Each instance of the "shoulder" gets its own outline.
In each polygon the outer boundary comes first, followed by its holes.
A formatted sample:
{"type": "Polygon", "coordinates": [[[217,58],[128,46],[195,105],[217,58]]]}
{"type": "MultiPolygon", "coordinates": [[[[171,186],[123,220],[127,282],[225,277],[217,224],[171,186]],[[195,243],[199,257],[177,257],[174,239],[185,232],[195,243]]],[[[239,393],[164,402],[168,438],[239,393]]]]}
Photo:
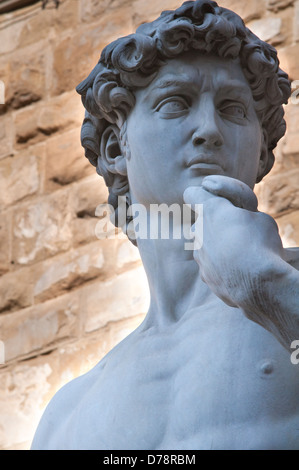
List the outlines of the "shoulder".
{"type": "Polygon", "coordinates": [[[66,449],[66,445],[65,440],[66,436],[67,424],[71,420],[72,414],[80,402],[85,390],[91,387],[100,373],[101,369],[98,365],[89,372],[71,381],[65,385],[56,393],[47,406],[40,421],[33,440],[31,450],[62,450],[66,449]]]}
{"type": "Polygon", "coordinates": [[[287,262],[296,269],[299,270],[299,247],[295,247],[293,248],[285,248],[284,251],[285,257],[285,261],[287,262]]]}

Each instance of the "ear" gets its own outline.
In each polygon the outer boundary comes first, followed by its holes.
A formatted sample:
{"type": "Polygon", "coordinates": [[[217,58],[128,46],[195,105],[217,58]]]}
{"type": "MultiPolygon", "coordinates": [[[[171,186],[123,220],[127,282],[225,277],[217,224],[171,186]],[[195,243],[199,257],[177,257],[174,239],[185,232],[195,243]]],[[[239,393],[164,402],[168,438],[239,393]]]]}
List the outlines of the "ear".
{"type": "Polygon", "coordinates": [[[259,162],[257,178],[257,182],[261,180],[264,174],[268,164],[269,155],[268,144],[268,137],[267,133],[263,128],[262,131],[261,153],[259,162]]]}
{"type": "Polygon", "coordinates": [[[118,175],[127,176],[127,171],[126,158],[123,154],[121,150],[120,140],[119,135],[119,130],[116,126],[112,125],[105,129],[101,139],[101,155],[104,164],[107,170],[111,173],[118,175]]]}

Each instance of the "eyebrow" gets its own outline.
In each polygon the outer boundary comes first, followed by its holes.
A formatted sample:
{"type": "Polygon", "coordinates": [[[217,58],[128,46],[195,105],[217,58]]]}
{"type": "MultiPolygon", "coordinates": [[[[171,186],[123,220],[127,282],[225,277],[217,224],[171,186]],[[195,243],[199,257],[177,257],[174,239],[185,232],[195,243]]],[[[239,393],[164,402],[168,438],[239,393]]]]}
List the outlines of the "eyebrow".
{"type": "MultiPolygon", "coordinates": [[[[169,87],[173,86],[171,87],[186,85],[186,84],[195,86],[194,82],[187,76],[180,76],[180,78],[175,77],[173,78],[164,78],[157,82],[156,84],[156,88],[163,89],[169,87]]],[[[196,89],[198,88],[196,84],[196,89]]],[[[200,86],[202,85],[201,83],[200,86]]]]}
{"type": "MultiPolygon", "coordinates": [[[[180,77],[173,77],[172,75],[164,77],[159,80],[154,84],[153,88],[150,88],[146,94],[145,99],[153,92],[158,89],[173,88],[179,88],[187,85],[189,90],[196,92],[203,92],[205,87],[205,75],[200,76],[198,82],[194,83],[193,79],[184,74],[180,74],[180,77]]],[[[244,93],[252,92],[248,83],[248,86],[236,79],[228,80],[219,84],[217,84],[219,89],[223,92],[231,93],[229,92],[245,94],[244,93]]]]}

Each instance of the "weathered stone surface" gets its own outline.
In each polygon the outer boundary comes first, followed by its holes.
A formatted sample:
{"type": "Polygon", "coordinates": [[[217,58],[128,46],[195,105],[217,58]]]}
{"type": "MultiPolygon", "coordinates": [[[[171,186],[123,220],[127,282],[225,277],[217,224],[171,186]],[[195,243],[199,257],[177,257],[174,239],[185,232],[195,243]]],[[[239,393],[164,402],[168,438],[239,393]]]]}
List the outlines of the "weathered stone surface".
{"type": "MultiPolygon", "coordinates": [[[[77,341],[69,341],[63,345],[58,346],[52,353],[28,360],[16,365],[0,369],[0,449],[29,449],[37,426],[43,412],[50,399],[62,386],[74,378],[85,373],[93,367],[122,339],[126,336],[142,322],[144,315],[139,315],[110,324],[101,330],[77,341]]],[[[50,304],[56,305],[55,301],[50,304]]]]}
{"type": "Polygon", "coordinates": [[[98,61],[102,50],[107,44],[117,37],[131,33],[131,26],[130,22],[131,14],[129,9],[125,8],[120,8],[116,14],[106,15],[104,19],[100,16],[95,18],[97,21],[97,27],[93,29],[89,29],[76,35],[72,35],[72,41],[68,36],[64,41],[60,41],[54,51],[53,73],[53,94],[57,95],[61,93],[75,88],[86,76],[86,72],[91,71],[98,61]]]}
{"type": "Polygon", "coordinates": [[[132,14],[133,18],[134,26],[135,27],[139,26],[142,22],[152,21],[160,15],[162,10],[174,10],[180,6],[180,2],[173,0],[165,0],[162,5],[160,0],[151,0],[151,8],[149,8],[147,3],[143,0],[134,0],[131,4],[132,14]]]}
{"type": "MultiPolygon", "coordinates": [[[[140,263],[137,249],[127,240],[97,240],[95,233],[99,218],[95,214],[96,205],[106,202],[109,192],[82,154],[77,132],[84,116],[80,99],[74,91],[58,97],[60,93],[73,89],[97,62],[102,47],[115,38],[129,33],[142,22],[153,19],[164,9],[176,9],[181,3],[173,0],[146,2],[142,0],[63,0],[57,10],[51,6],[43,11],[39,4],[0,17],[0,55],[0,80],[10,77],[6,92],[9,103],[16,108],[26,104],[27,108],[0,115],[0,174],[0,199],[2,205],[19,204],[14,211],[13,227],[17,234],[12,242],[11,212],[2,211],[0,227],[0,314],[0,338],[5,331],[9,366],[0,370],[0,448],[28,448],[43,409],[50,398],[63,384],[93,367],[111,348],[128,334],[142,321],[146,309],[143,303],[143,289],[138,271],[134,267],[140,263]],[[43,190],[40,163],[44,158],[42,146],[47,148],[44,185],[47,192],[59,190],[53,194],[37,199],[35,194],[43,190]],[[48,351],[48,354],[18,364],[18,359],[48,351]],[[13,142],[22,151],[9,159],[14,153],[13,142]],[[41,141],[38,145],[23,152],[24,147],[41,141]],[[21,267],[18,263],[37,263],[29,267],[21,267]],[[62,184],[69,184],[69,188],[59,189],[62,184]],[[78,23],[79,6],[82,24],[78,23]],[[57,98],[48,100],[46,93],[57,98]],[[13,249],[12,265],[10,244],[13,249]],[[141,315],[129,316],[141,311],[141,315]]],[[[261,199],[267,212],[280,215],[277,220],[285,246],[298,246],[299,218],[298,183],[299,153],[299,106],[292,106],[287,113],[288,134],[278,146],[275,168],[262,184],[261,199]]],[[[220,5],[236,11],[261,35],[277,45],[284,37],[284,46],[280,55],[283,68],[289,67],[292,80],[299,79],[298,54],[294,41],[299,41],[299,0],[292,9],[293,0],[251,0],[247,2],[236,0],[221,0],[220,5]],[[277,15],[253,21],[262,17],[266,6],[277,15]]],[[[0,114],[6,108],[0,104],[0,114]]]]}
{"type": "Polygon", "coordinates": [[[298,210],[299,206],[299,189],[298,185],[299,177],[299,168],[285,173],[272,176],[270,175],[266,178],[264,182],[262,181],[259,186],[259,198],[261,202],[259,206],[259,210],[266,212],[275,217],[291,211],[298,210]]]}
{"type": "Polygon", "coordinates": [[[37,193],[40,187],[40,171],[41,161],[44,155],[44,147],[41,145],[37,145],[18,153],[12,157],[8,157],[0,162],[0,185],[1,189],[0,198],[0,209],[16,202],[30,195],[37,193]]]}
{"type": "Polygon", "coordinates": [[[34,275],[32,270],[28,269],[20,270],[15,272],[9,273],[4,274],[0,279],[0,312],[8,310],[15,311],[32,305],[33,301],[33,281],[34,275]]]}
{"type": "Polygon", "coordinates": [[[298,154],[299,156],[299,134],[297,133],[289,133],[286,137],[285,144],[283,148],[283,151],[285,155],[289,155],[298,154]]]}
{"type": "Polygon", "coordinates": [[[264,41],[271,42],[271,43],[275,42],[275,43],[283,41],[283,36],[279,36],[281,32],[282,21],[281,18],[265,18],[258,20],[254,20],[248,23],[247,25],[258,37],[264,41]]]}
{"type": "Polygon", "coordinates": [[[72,186],[71,191],[71,196],[73,203],[74,208],[77,212],[78,217],[83,217],[87,216],[94,217],[98,205],[106,203],[108,199],[108,190],[104,182],[103,178],[96,174],[95,168],[89,163],[90,167],[92,168],[93,174],[90,176],[83,179],[72,186]]]}
{"type": "Polygon", "coordinates": [[[101,178],[95,173],[95,169],[88,163],[92,169],[93,175],[90,176],[79,182],[72,185],[71,190],[71,198],[73,206],[73,210],[76,216],[73,222],[73,240],[74,246],[91,242],[96,240],[96,227],[99,219],[95,214],[98,205],[106,203],[108,198],[108,191],[102,178],[101,178]]]}
{"type": "Polygon", "coordinates": [[[282,239],[284,247],[299,247],[299,210],[298,210],[291,213],[281,217],[275,219],[279,227],[280,235],[282,239]]]}
{"type": "Polygon", "coordinates": [[[122,241],[119,245],[117,250],[116,265],[116,269],[122,271],[122,270],[130,268],[131,265],[137,263],[141,263],[140,255],[138,249],[127,239],[122,241]]]}
{"type": "Polygon", "coordinates": [[[79,302],[77,293],[73,293],[64,295],[56,299],[47,301],[42,304],[23,309],[12,314],[4,314],[0,315],[0,323],[1,339],[4,343],[5,347],[5,359],[6,363],[18,357],[32,355],[36,354],[36,351],[48,349],[65,338],[69,340],[77,333],[79,313],[78,308],[79,302]]]}
{"type": "Polygon", "coordinates": [[[9,61],[5,60],[4,66],[0,66],[0,76],[5,84],[5,108],[7,109],[11,107],[16,109],[22,107],[39,100],[45,95],[46,89],[46,59],[44,51],[35,47],[30,49],[30,51],[24,50],[18,51],[12,56],[11,56],[9,61]]]}
{"type": "MultiPolygon", "coordinates": [[[[13,155],[13,125],[12,116],[0,116],[0,139],[1,143],[0,150],[0,159],[4,158],[9,155],[13,155]]],[[[4,106],[0,104],[0,115],[1,113],[1,106],[4,106]]]]}
{"type": "Polygon", "coordinates": [[[143,267],[139,267],[120,275],[108,281],[100,283],[99,282],[86,286],[82,292],[82,299],[81,313],[85,331],[90,332],[103,327],[109,323],[140,314],[145,314],[148,309],[149,299],[147,282],[143,267]]]}
{"type": "Polygon", "coordinates": [[[24,144],[28,145],[45,139],[50,135],[60,130],[65,130],[80,126],[84,117],[84,111],[79,96],[73,91],[51,100],[45,103],[36,105],[19,111],[16,115],[15,119],[16,135],[16,142],[19,147],[24,144]]]}
{"type": "Polygon", "coordinates": [[[271,11],[278,12],[278,10],[283,9],[294,4],[294,0],[268,0],[267,9],[269,9],[271,11]]]}
{"type": "Polygon", "coordinates": [[[71,225],[72,215],[69,208],[67,190],[61,190],[46,198],[41,198],[14,211],[13,226],[13,242],[12,255],[15,262],[22,265],[29,264],[54,255],[71,247],[71,236],[72,232],[71,225]]]}
{"type": "Polygon", "coordinates": [[[294,39],[297,43],[299,40],[299,4],[298,0],[297,0],[295,4],[295,9],[294,26],[294,39]]]}
{"type": "Polygon", "coordinates": [[[18,47],[20,35],[22,30],[23,25],[16,21],[10,22],[9,19],[6,23],[4,23],[2,28],[0,28],[0,55],[4,54],[9,53],[13,51],[18,47]],[[13,28],[12,26],[13,23],[13,28]]]}
{"type": "Polygon", "coordinates": [[[288,73],[290,80],[295,80],[299,79],[299,63],[297,59],[298,55],[298,45],[291,45],[280,49],[279,48],[280,67],[288,73]]]}
{"type": "Polygon", "coordinates": [[[78,249],[69,251],[65,254],[47,260],[38,267],[38,279],[34,287],[34,296],[35,300],[40,302],[57,296],[64,292],[73,288],[87,281],[100,276],[104,265],[104,258],[99,241],[85,246],[78,249]]]}
{"type": "Polygon", "coordinates": [[[57,358],[48,358],[41,360],[27,361],[12,368],[0,370],[0,436],[1,448],[13,448],[19,444],[23,443],[22,448],[29,448],[36,428],[46,404],[51,390],[49,379],[55,369],[57,358]]]}
{"type": "Polygon", "coordinates": [[[94,0],[86,0],[81,2],[80,9],[81,21],[89,23],[98,22],[102,18],[104,14],[110,18],[111,14],[114,18],[121,17],[120,11],[121,12],[123,11],[123,7],[127,7],[130,12],[132,1],[130,0],[100,0],[102,1],[94,0]]]}
{"type": "Polygon", "coordinates": [[[260,18],[265,10],[265,0],[253,0],[244,2],[244,1],[240,2],[239,0],[222,0],[218,3],[223,7],[232,10],[241,16],[244,21],[247,22],[253,19],[260,18]]]}
{"type": "MultiPolygon", "coordinates": [[[[284,109],[285,109],[285,118],[287,126],[287,131],[286,136],[289,134],[294,134],[298,133],[299,129],[299,101],[298,99],[298,104],[296,104],[292,103],[292,98],[284,109]]],[[[297,103],[298,98],[296,98],[296,103],[297,103]]],[[[299,82],[299,77],[298,80],[299,82]]]]}
{"type": "Polygon", "coordinates": [[[10,252],[11,230],[11,213],[2,213],[0,217],[0,248],[1,246],[0,255],[0,276],[7,272],[10,267],[10,252]]]}
{"type": "Polygon", "coordinates": [[[95,170],[86,158],[84,158],[84,152],[80,142],[80,128],[78,128],[59,135],[47,140],[46,145],[45,185],[45,190],[50,191],[83,178],[90,174],[94,174],[95,170]]]}
{"type": "Polygon", "coordinates": [[[298,97],[293,96],[291,99],[289,104],[285,107],[286,112],[285,117],[287,125],[287,131],[286,135],[283,140],[282,152],[285,157],[287,157],[290,155],[299,154],[299,101],[298,97]],[[293,100],[297,100],[294,102],[292,103],[293,100]],[[298,102],[298,104],[294,104],[298,102]]]}

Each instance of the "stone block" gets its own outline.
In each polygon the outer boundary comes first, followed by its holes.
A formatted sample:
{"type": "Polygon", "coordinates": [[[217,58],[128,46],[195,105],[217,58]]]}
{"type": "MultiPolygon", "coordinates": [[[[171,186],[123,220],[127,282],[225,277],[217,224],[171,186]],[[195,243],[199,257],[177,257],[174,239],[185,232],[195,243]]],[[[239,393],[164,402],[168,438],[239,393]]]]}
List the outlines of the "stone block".
{"type": "Polygon", "coordinates": [[[78,217],[73,220],[73,242],[74,246],[80,245],[93,242],[97,240],[96,233],[96,229],[98,221],[96,218],[87,216],[82,217],[78,217]]]}
{"type": "Polygon", "coordinates": [[[262,18],[264,19],[255,20],[251,21],[247,24],[248,28],[252,30],[258,37],[264,41],[277,44],[283,40],[283,37],[279,34],[281,34],[282,18],[262,18]]]}
{"type": "Polygon", "coordinates": [[[165,0],[161,5],[161,1],[157,0],[151,0],[150,9],[148,3],[144,0],[133,0],[131,7],[132,14],[133,18],[134,28],[138,27],[141,24],[145,22],[152,21],[160,15],[162,11],[167,10],[174,10],[178,8],[182,3],[175,0],[165,0]]]}
{"type": "Polygon", "coordinates": [[[20,152],[12,157],[8,157],[0,161],[0,185],[1,189],[0,198],[0,209],[7,207],[7,206],[23,199],[26,197],[37,193],[40,188],[40,177],[41,165],[44,154],[44,146],[40,144],[20,152]]]}
{"type": "Polygon", "coordinates": [[[294,38],[297,43],[299,40],[299,1],[297,0],[295,4],[295,8],[294,25],[294,38]]]}
{"type": "Polygon", "coordinates": [[[259,184],[259,210],[269,213],[271,216],[276,217],[295,211],[299,209],[299,189],[298,185],[299,177],[299,168],[281,174],[269,175],[259,184]]]}
{"type": "Polygon", "coordinates": [[[33,269],[22,269],[14,272],[9,272],[0,277],[0,312],[20,310],[33,304],[33,291],[34,273],[33,269]]]}
{"type": "Polygon", "coordinates": [[[72,226],[71,228],[72,216],[69,204],[69,193],[65,190],[61,190],[48,197],[41,197],[33,202],[25,204],[21,207],[16,208],[13,215],[13,232],[12,255],[15,264],[25,265],[33,263],[67,250],[71,247],[72,241],[72,226]]]}
{"type": "MultiPolygon", "coordinates": [[[[22,30],[23,26],[22,22],[15,21],[11,21],[8,15],[0,15],[5,17],[0,19],[0,55],[10,53],[15,50],[16,50],[19,44],[19,40],[22,30]],[[13,22],[13,27],[10,26],[13,22]]],[[[10,17],[13,15],[9,15],[10,17]]]]}
{"type": "Polygon", "coordinates": [[[291,102],[285,107],[286,115],[285,113],[285,118],[287,126],[287,131],[286,135],[283,140],[283,144],[282,151],[284,157],[289,157],[287,156],[299,154],[299,140],[298,136],[299,130],[299,101],[297,96],[296,100],[298,100],[298,105],[291,102]]]}
{"type": "Polygon", "coordinates": [[[299,80],[299,63],[297,57],[298,59],[298,45],[294,44],[296,45],[290,45],[286,47],[282,48],[279,49],[278,58],[279,56],[280,62],[280,67],[287,72],[291,81],[295,80],[299,80]]]}
{"type": "Polygon", "coordinates": [[[58,131],[62,131],[81,126],[84,116],[84,109],[79,96],[74,90],[56,98],[54,98],[41,104],[39,103],[34,106],[27,107],[23,110],[18,111],[15,116],[15,130],[17,147],[21,147],[25,144],[26,146],[44,140],[50,135],[58,131]]]}
{"type": "Polygon", "coordinates": [[[282,138],[278,144],[277,148],[275,150],[275,162],[273,167],[268,177],[272,177],[274,175],[297,169],[299,166],[299,157],[298,146],[297,149],[297,153],[289,153],[289,150],[292,150],[291,146],[293,145],[293,137],[297,138],[296,135],[291,135],[287,134],[286,136],[282,138]],[[288,139],[291,139],[291,142],[288,142],[288,139]]]}
{"type": "Polygon", "coordinates": [[[28,48],[20,50],[11,55],[9,61],[6,60],[2,66],[0,64],[0,78],[4,81],[5,87],[5,110],[11,107],[15,109],[20,108],[34,102],[38,101],[45,96],[46,88],[46,58],[44,50],[37,47],[33,47],[28,50],[28,48]]]}
{"type": "Polygon", "coordinates": [[[137,268],[126,272],[117,276],[110,280],[103,282],[98,282],[88,286],[81,291],[82,293],[81,297],[82,303],[80,310],[83,317],[82,320],[85,332],[90,332],[103,327],[109,323],[140,314],[146,314],[149,304],[149,295],[147,282],[143,267],[137,268]]]}
{"type": "Polygon", "coordinates": [[[11,213],[2,213],[0,220],[0,248],[1,246],[0,255],[0,276],[9,271],[10,267],[10,251],[11,229],[11,213]]]}
{"type": "Polygon", "coordinates": [[[46,191],[50,191],[83,178],[90,174],[94,174],[95,170],[84,155],[84,150],[81,146],[80,139],[80,128],[78,128],[53,137],[47,140],[46,145],[45,185],[44,186],[46,191]]]}
{"type": "Polygon", "coordinates": [[[116,263],[116,269],[119,271],[130,268],[132,265],[137,264],[135,263],[141,264],[141,260],[138,248],[133,245],[128,239],[122,241],[119,245],[117,250],[116,263]]]}
{"type": "Polygon", "coordinates": [[[94,0],[85,0],[81,1],[80,10],[81,21],[88,23],[98,22],[100,18],[107,15],[111,15],[116,19],[120,19],[125,8],[130,12],[132,0],[100,0],[102,1],[94,0]]]}
{"type": "Polygon", "coordinates": [[[105,185],[104,180],[95,173],[95,168],[88,163],[94,174],[72,185],[71,190],[71,198],[73,206],[73,210],[76,215],[73,222],[73,238],[74,246],[91,242],[97,240],[96,233],[96,227],[99,219],[95,214],[98,205],[106,203],[108,198],[108,190],[105,185]]]}
{"type": "Polygon", "coordinates": [[[93,174],[72,185],[71,192],[71,196],[73,203],[74,208],[77,212],[77,216],[80,218],[87,217],[85,216],[95,217],[96,208],[100,204],[105,204],[108,199],[108,190],[102,177],[97,174],[95,168],[89,162],[89,164],[93,171],[93,174]]]}
{"type": "Polygon", "coordinates": [[[49,7],[45,8],[46,9],[37,8],[32,11],[31,15],[24,20],[19,28],[21,28],[18,39],[18,43],[19,47],[24,47],[25,45],[32,44],[51,37],[62,34],[68,29],[74,30],[78,22],[79,16],[79,0],[63,0],[60,4],[58,9],[52,7],[49,2],[49,7]]]}
{"type": "Polygon", "coordinates": [[[256,19],[261,17],[265,10],[265,0],[252,0],[244,2],[244,1],[240,2],[239,0],[221,0],[221,2],[219,1],[220,6],[231,10],[238,14],[246,22],[247,22],[253,19],[256,19]]]}
{"type": "Polygon", "coordinates": [[[299,154],[299,137],[298,133],[288,133],[287,138],[286,136],[285,144],[283,148],[283,151],[284,155],[288,156],[289,155],[299,154]]]}
{"type": "Polygon", "coordinates": [[[63,40],[58,42],[54,50],[53,67],[53,86],[52,95],[58,95],[64,92],[75,88],[90,72],[97,63],[100,57],[101,52],[105,45],[118,37],[123,36],[132,32],[129,21],[130,15],[130,10],[123,8],[117,11],[117,15],[107,13],[104,17],[94,17],[97,23],[96,27],[67,37],[63,40]]]}
{"type": "Polygon", "coordinates": [[[96,242],[79,248],[75,250],[71,250],[66,253],[44,261],[38,268],[38,279],[34,286],[34,298],[35,302],[41,302],[57,296],[101,275],[104,264],[104,257],[101,249],[100,242],[96,242]]]}
{"type": "Polygon", "coordinates": [[[284,9],[294,4],[294,0],[268,0],[267,9],[271,11],[274,11],[275,13],[282,9],[284,9]]]}
{"type": "Polygon", "coordinates": [[[275,219],[279,228],[280,235],[282,239],[284,247],[299,247],[299,210],[298,210],[286,215],[275,219]]]}
{"type": "Polygon", "coordinates": [[[77,333],[79,316],[78,307],[79,302],[77,293],[62,295],[56,299],[52,300],[12,313],[0,315],[0,323],[1,339],[4,343],[5,347],[5,361],[7,363],[19,357],[30,356],[36,355],[37,351],[43,351],[53,347],[64,339],[70,340],[77,333]]]}
{"type": "Polygon", "coordinates": [[[52,374],[53,376],[57,367],[57,357],[52,355],[29,361],[23,362],[11,368],[7,368],[0,370],[0,440],[2,449],[19,447],[28,449],[30,446],[39,421],[50,396],[53,394],[53,387],[50,382],[52,374]]]}
{"type": "MultiPolygon", "coordinates": [[[[10,155],[11,157],[13,154],[13,123],[12,116],[8,115],[9,116],[0,116],[0,139],[1,143],[0,150],[0,160],[10,155]]],[[[4,106],[0,104],[0,115],[1,113],[1,106],[4,106]]]]}

